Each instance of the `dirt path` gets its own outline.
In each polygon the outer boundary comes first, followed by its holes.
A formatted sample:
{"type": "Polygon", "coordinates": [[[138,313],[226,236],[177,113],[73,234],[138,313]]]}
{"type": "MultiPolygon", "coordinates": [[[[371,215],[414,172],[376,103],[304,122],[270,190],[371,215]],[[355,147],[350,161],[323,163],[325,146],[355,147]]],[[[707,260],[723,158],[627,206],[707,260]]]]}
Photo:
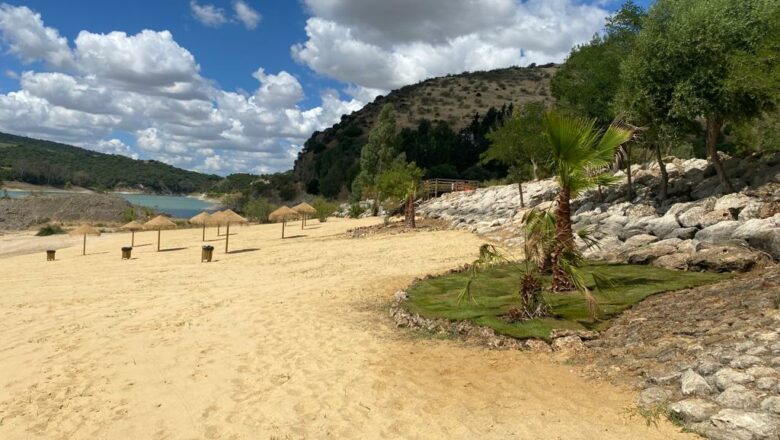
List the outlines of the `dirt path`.
{"type": "Polygon", "coordinates": [[[236,228],[230,244],[242,252],[224,255],[217,240],[216,263],[200,264],[199,230],[163,231],[163,247],[172,250],[155,254],[152,233],[137,234],[133,261],[120,261],[119,250],[130,235],[106,235],[88,241],[88,255],[82,258],[78,246],[60,250],[58,261],[48,264],[40,253],[0,258],[0,438],[92,439],[138,439],[375,438],[661,439],[690,438],[668,424],[648,428],[643,419],[626,416],[633,395],[612,386],[583,380],[567,368],[537,354],[489,351],[457,342],[420,339],[391,327],[382,307],[396,289],[408,284],[415,276],[445,270],[475,258],[479,238],[464,232],[444,231],[347,240],[342,233],[349,227],[369,224],[375,220],[333,221],[301,231],[292,226],[287,231],[305,236],[281,241],[277,225],[236,228]]]}

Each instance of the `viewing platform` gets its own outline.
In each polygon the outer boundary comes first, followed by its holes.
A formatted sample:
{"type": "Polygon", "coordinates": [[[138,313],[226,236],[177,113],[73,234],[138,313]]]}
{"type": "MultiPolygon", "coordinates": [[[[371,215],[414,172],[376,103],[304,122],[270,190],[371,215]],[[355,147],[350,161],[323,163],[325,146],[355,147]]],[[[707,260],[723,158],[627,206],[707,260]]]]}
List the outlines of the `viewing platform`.
{"type": "Polygon", "coordinates": [[[424,181],[424,198],[437,197],[442,194],[446,193],[462,191],[472,191],[478,188],[479,181],[473,180],[464,180],[442,179],[430,179],[424,181]]]}

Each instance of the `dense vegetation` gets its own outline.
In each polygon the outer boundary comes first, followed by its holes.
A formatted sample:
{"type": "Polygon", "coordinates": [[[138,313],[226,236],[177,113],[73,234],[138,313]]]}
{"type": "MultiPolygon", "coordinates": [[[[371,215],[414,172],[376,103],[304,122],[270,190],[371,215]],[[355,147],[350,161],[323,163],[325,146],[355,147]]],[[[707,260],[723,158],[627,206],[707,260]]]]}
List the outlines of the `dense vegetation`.
{"type": "Polygon", "coordinates": [[[59,143],[0,133],[0,180],[14,180],[35,184],[67,187],[73,185],[97,189],[135,188],[164,193],[187,193],[206,190],[220,180],[218,176],[199,173],[180,169],[154,160],[142,161],[118,155],[109,155],[59,143]]]}

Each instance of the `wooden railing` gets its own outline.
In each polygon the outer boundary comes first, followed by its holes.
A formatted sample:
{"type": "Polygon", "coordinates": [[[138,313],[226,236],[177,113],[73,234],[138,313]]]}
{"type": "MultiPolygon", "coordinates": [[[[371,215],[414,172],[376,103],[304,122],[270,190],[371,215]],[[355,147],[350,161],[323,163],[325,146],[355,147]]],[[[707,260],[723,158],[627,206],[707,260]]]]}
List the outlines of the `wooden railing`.
{"type": "Polygon", "coordinates": [[[480,182],[472,180],[435,179],[424,180],[424,189],[425,197],[437,197],[442,194],[451,192],[462,191],[470,191],[475,190],[480,182]]]}

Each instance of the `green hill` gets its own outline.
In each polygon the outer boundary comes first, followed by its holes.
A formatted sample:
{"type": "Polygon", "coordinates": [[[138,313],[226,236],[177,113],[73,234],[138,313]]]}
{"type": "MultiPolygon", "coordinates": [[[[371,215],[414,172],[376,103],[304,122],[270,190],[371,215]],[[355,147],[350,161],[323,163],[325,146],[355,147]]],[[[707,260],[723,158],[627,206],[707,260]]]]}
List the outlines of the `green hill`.
{"type": "Polygon", "coordinates": [[[479,72],[471,72],[430,79],[392,91],[386,96],[380,96],[360,110],[342,117],[340,122],[322,132],[315,132],[305,144],[295,163],[293,174],[307,192],[336,198],[349,190],[352,181],[358,173],[360,151],[381,108],[390,103],[395,109],[402,144],[408,160],[412,160],[426,170],[426,177],[463,178],[482,180],[504,176],[505,168],[478,165],[479,154],[488,147],[483,135],[496,126],[513,107],[530,102],[553,102],[550,92],[550,81],[559,66],[550,64],[541,66],[515,67],[479,72]]]}
{"type": "Polygon", "coordinates": [[[0,132],[0,180],[12,180],[42,185],[65,186],[70,184],[95,189],[111,189],[128,188],[163,193],[178,193],[205,192],[222,179],[217,175],[209,175],[181,169],[153,160],[136,160],[120,155],[105,154],[64,144],[8,134],[0,132]]]}

